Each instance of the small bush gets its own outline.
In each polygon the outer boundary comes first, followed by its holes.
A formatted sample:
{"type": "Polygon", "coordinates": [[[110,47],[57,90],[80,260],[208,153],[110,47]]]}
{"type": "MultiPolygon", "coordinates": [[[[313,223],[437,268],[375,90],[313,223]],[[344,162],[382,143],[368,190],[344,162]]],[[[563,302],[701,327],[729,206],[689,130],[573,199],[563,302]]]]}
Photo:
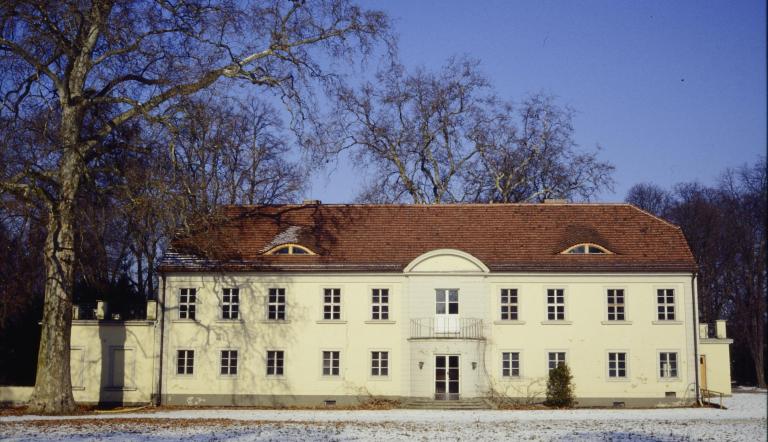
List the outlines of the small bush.
{"type": "Polygon", "coordinates": [[[545,405],[552,407],[565,408],[573,407],[574,403],[574,397],[572,379],[569,367],[565,364],[561,364],[549,371],[547,385],[545,405]]]}

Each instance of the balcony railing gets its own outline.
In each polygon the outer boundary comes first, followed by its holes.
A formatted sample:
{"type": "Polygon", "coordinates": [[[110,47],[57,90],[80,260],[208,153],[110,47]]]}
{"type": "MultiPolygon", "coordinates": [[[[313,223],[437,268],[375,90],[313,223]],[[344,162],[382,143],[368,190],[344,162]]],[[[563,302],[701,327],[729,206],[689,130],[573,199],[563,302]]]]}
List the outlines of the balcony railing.
{"type": "Polygon", "coordinates": [[[423,318],[411,319],[410,324],[410,339],[484,339],[483,332],[483,322],[481,319],[469,318],[461,318],[450,316],[441,316],[430,318],[423,318]]]}

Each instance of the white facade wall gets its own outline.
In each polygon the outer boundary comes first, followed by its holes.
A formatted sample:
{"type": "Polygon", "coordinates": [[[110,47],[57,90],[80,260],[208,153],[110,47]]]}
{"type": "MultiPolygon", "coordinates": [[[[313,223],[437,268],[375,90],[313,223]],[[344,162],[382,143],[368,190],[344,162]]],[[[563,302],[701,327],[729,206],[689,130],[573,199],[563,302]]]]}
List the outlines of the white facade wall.
{"type": "Polygon", "coordinates": [[[166,274],[165,331],[162,395],[166,403],[211,405],[224,404],[322,404],[324,400],[353,403],[371,396],[402,397],[431,397],[435,391],[435,354],[460,355],[460,397],[506,396],[512,398],[543,397],[549,351],[565,351],[574,377],[575,391],[581,405],[624,403],[646,405],[672,401],[693,402],[695,372],[693,307],[690,274],[490,274],[482,263],[461,252],[438,251],[415,260],[403,274],[166,274]],[[410,320],[435,317],[435,289],[459,289],[459,317],[483,320],[483,339],[411,339],[410,320]],[[621,288],[625,291],[627,320],[619,325],[606,322],[606,289],[621,288]],[[546,288],[564,288],[566,295],[566,320],[555,324],[546,320],[546,288]],[[269,287],[286,288],[287,321],[266,321],[266,299],[269,287]],[[499,320],[499,289],[517,288],[520,320],[510,324],[499,320]],[[656,321],[656,289],[675,289],[676,321],[656,321]],[[342,289],[342,318],[338,321],[322,320],[323,288],[342,289]],[[236,321],[220,319],[222,288],[239,288],[241,319],[236,321]],[[390,314],[389,321],[371,321],[371,289],[389,288],[390,314]],[[194,321],[178,319],[178,293],[181,288],[197,288],[197,316],[194,321]],[[628,376],[623,380],[608,379],[608,351],[628,353],[628,376]],[[520,352],[521,376],[512,380],[501,378],[501,351],[520,352]],[[669,381],[658,377],[660,350],[678,353],[678,377],[669,381]],[[385,378],[370,375],[370,351],[389,351],[390,372],[385,378]],[[278,377],[266,377],[266,351],[285,351],[285,375],[278,377]],[[341,352],[341,372],[339,377],[322,376],[322,350],[341,352]],[[238,375],[220,376],[220,351],[226,349],[238,349],[238,375]],[[195,350],[194,375],[176,375],[177,350],[195,350]]]}

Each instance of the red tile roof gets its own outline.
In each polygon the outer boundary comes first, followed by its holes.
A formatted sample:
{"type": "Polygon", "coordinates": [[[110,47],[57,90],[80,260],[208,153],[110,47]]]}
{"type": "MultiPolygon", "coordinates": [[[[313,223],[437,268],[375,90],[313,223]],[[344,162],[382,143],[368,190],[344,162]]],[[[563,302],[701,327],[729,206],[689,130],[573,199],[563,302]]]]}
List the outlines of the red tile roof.
{"type": "Polygon", "coordinates": [[[176,238],[160,267],[162,272],[220,270],[233,271],[361,271],[400,272],[416,257],[432,250],[449,248],[464,251],[481,260],[493,272],[692,272],[696,270],[694,258],[679,228],[628,204],[454,204],[450,205],[314,205],[226,206],[219,220],[183,237],[176,238]],[[280,242],[283,237],[315,251],[315,256],[263,255],[265,251],[280,242]],[[597,243],[614,253],[609,255],[564,255],[559,253],[571,246],[583,242],[597,243]]]}

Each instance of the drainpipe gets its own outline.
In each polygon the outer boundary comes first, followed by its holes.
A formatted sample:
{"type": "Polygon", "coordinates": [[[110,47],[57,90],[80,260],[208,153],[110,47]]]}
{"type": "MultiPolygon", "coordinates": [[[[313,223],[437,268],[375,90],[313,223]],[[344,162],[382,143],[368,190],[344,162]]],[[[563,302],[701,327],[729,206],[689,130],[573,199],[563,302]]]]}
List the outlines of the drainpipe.
{"type": "Polygon", "coordinates": [[[692,297],[693,319],[694,324],[692,328],[693,332],[694,355],[695,359],[694,363],[695,373],[695,393],[697,405],[702,405],[699,380],[699,355],[698,348],[699,332],[698,328],[699,322],[697,310],[697,302],[698,298],[697,293],[697,277],[696,273],[692,273],[692,297]]]}
{"type": "Polygon", "coordinates": [[[165,274],[161,274],[162,282],[162,290],[160,308],[160,334],[159,365],[159,370],[157,382],[157,387],[158,395],[156,401],[156,405],[158,406],[162,405],[163,370],[164,354],[164,333],[165,325],[164,327],[165,311],[166,289],[166,278],[165,274]]]}

